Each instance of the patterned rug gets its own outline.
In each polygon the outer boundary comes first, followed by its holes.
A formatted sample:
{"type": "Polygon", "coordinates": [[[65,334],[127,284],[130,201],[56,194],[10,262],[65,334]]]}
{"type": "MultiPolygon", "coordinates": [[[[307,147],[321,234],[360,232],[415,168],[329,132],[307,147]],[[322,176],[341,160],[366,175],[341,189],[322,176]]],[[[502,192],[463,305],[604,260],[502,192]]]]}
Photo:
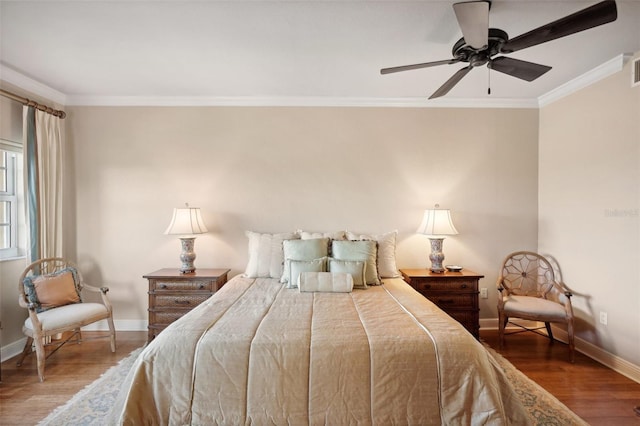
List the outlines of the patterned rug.
{"type": "MultiPolygon", "coordinates": [[[[142,348],[134,351],[117,365],[111,368],[99,378],[78,393],[65,404],[57,408],[37,425],[41,426],[102,426],[106,424],[104,420],[112,406],[118,393],[120,386],[142,348]]],[[[518,370],[508,361],[492,349],[485,345],[488,351],[496,360],[505,372],[510,382],[514,385],[517,394],[530,415],[532,425],[588,425],[553,396],[518,370]]]]}

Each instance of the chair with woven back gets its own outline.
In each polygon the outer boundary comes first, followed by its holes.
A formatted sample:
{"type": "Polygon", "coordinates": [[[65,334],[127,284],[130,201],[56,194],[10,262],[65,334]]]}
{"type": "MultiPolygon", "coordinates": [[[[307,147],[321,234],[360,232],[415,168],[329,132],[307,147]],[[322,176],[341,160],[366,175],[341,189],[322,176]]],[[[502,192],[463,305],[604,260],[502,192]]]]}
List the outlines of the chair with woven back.
{"type": "Polygon", "coordinates": [[[19,280],[19,305],[28,309],[29,316],[24,322],[23,331],[27,338],[24,349],[16,365],[21,365],[25,357],[32,352],[32,347],[35,346],[39,380],[44,382],[45,360],[62,346],[75,337],[78,344],[82,342],[81,327],[106,319],[109,327],[109,334],[101,337],[110,337],[111,352],[115,352],[116,342],[111,303],[107,297],[108,287],[96,287],[86,284],[79,269],[73,263],[62,258],[47,258],[31,263],[24,271],[19,280]],[[102,303],[82,301],[84,292],[99,293],[102,303]],[[45,346],[54,346],[47,356],[45,346]],[[57,340],[53,337],[62,335],[62,339],[57,340]]]}
{"type": "Polygon", "coordinates": [[[544,335],[536,330],[546,328],[547,336],[553,343],[554,339],[550,323],[566,323],[571,363],[574,362],[574,341],[573,312],[571,302],[571,293],[556,281],[554,271],[549,261],[539,254],[528,251],[519,251],[510,254],[504,259],[497,282],[498,294],[498,309],[500,345],[504,344],[505,329],[508,323],[515,325],[527,331],[534,331],[544,335]],[[510,318],[518,318],[531,321],[544,322],[544,327],[527,327],[521,324],[509,321],[510,318]]]}

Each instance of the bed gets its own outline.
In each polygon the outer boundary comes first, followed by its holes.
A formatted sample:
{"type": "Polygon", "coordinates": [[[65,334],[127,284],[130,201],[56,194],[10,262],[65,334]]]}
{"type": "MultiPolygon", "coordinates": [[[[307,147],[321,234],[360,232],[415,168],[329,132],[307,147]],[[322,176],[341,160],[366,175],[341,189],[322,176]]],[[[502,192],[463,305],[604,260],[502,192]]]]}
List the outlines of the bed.
{"type": "Polygon", "coordinates": [[[140,425],[426,425],[527,424],[531,421],[499,366],[487,351],[458,323],[399,278],[395,260],[395,232],[371,236],[346,233],[311,233],[299,231],[292,233],[270,234],[248,232],[249,260],[244,274],[236,275],[214,295],[161,332],[140,354],[124,383],[114,405],[109,424],[140,425]],[[349,287],[346,293],[331,284],[324,290],[307,286],[307,278],[327,277],[348,277],[349,287]]]}
{"type": "Polygon", "coordinates": [[[527,424],[529,420],[516,395],[492,357],[464,328],[398,278],[384,279],[382,285],[346,293],[303,293],[272,278],[248,278],[238,275],[226,284],[218,293],[162,332],[140,355],[131,371],[114,407],[114,423],[130,425],[149,424],[161,425],[324,424],[340,425],[357,424],[527,424]]]}

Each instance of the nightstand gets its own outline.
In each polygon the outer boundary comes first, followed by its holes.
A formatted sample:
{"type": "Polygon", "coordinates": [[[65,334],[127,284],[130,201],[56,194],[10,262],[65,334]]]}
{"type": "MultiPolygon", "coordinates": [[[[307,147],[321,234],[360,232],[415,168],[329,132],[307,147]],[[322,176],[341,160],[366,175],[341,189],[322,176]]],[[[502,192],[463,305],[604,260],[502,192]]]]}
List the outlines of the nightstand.
{"type": "Polygon", "coordinates": [[[479,338],[479,316],[478,281],[485,276],[465,269],[459,272],[452,272],[434,273],[427,269],[401,269],[400,271],[404,280],[420,293],[427,298],[460,323],[477,339],[479,338]]]}
{"type": "Polygon", "coordinates": [[[156,337],[163,329],[176,320],[207,299],[223,286],[227,281],[229,269],[198,269],[193,273],[182,273],[177,269],[166,268],[142,276],[148,280],[149,285],[148,322],[148,342],[156,337]]]}

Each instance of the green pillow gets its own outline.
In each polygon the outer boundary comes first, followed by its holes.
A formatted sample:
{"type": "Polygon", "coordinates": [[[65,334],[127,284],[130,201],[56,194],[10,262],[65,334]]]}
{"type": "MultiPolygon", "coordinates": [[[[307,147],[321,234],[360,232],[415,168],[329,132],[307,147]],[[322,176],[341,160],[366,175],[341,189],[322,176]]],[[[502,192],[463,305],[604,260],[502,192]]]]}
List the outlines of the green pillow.
{"type": "Polygon", "coordinates": [[[365,262],[365,283],[369,285],[379,285],[381,282],[378,274],[376,261],[377,257],[377,241],[363,240],[361,241],[332,241],[332,254],[333,258],[340,260],[361,261],[365,262]]]}

